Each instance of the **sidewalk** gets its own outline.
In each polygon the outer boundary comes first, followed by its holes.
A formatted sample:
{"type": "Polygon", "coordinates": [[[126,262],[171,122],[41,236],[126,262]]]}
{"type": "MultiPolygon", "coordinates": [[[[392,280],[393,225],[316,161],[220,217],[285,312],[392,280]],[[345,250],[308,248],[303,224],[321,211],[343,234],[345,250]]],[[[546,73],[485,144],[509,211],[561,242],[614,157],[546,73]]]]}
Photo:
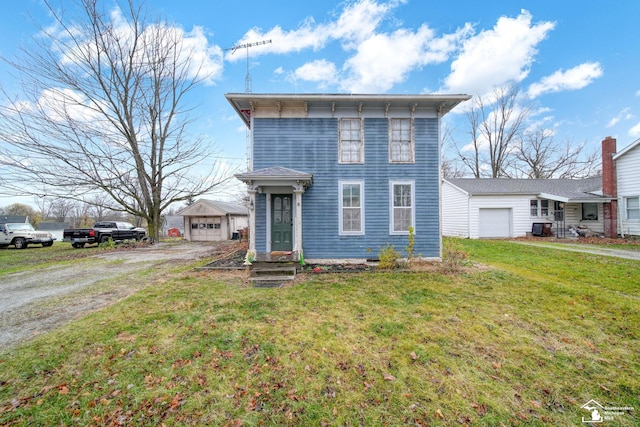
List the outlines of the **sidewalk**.
{"type": "Polygon", "coordinates": [[[543,247],[547,248],[600,255],[640,261],[640,251],[635,251],[592,246],[579,244],[563,243],[552,244],[543,242],[523,241],[517,241],[513,240],[510,242],[523,245],[543,247]]]}

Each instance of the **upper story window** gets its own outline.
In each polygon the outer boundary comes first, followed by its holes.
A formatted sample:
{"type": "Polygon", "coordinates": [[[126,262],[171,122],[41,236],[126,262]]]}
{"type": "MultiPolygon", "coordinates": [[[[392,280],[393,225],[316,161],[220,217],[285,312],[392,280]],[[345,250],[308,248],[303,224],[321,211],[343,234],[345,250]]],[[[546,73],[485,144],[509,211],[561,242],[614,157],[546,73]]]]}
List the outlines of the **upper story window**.
{"type": "Polygon", "coordinates": [[[636,196],[637,197],[625,197],[625,201],[626,219],[631,220],[640,220],[640,197],[636,196]]]}
{"type": "Polygon", "coordinates": [[[391,208],[390,234],[409,234],[409,227],[414,227],[415,219],[415,202],[414,181],[390,181],[390,188],[391,198],[390,202],[391,208]]]}
{"type": "Polygon", "coordinates": [[[544,199],[542,200],[534,199],[530,201],[530,215],[533,217],[544,217],[549,215],[549,200],[544,199]]]}
{"type": "Polygon", "coordinates": [[[414,144],[412,126],[413,122],[412,119],[406,118],[401,119],[390,119],[389,156],[389,161],[392,163],[414,163],[414,144]]]}
{"type": "Polygon", "coordinates": [[[340,206],[339,229],[339,234],[344,235],[359,235],[364,234],[363,193],[364,183],[361,181],[340,181],[339,185],[340,195],[340,206]]]}
{"type": "Polygon", "coordinates": [[[347,119],[343,118],[339,120],[339,163],[364,163],[364,144],[362,124],[362,119],[347,119]]]}

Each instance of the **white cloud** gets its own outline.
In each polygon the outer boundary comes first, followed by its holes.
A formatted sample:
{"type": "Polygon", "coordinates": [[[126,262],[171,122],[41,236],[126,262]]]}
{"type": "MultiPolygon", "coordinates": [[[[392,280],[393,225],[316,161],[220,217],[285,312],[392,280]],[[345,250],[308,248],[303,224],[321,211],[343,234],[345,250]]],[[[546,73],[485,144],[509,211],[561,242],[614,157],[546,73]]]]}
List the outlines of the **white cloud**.
{"type": "Polygon", "coordinates": [[[324,87],[335,82],[338,73],[335,64],[324,59],[321,59],[307,63],[297,69],[290,75],[290,79],[294,81],[301,80],[319,83],[320,87],[324,87]]]}
{"type": "Polygon", "coordinates": [[[390,89],[396,84],[402,82],[411,71],[429,64],[444,62],[459,46],[464,37],[472,31],[471,25],[467,25],[459,29],[455,33],[436,38],[434,32],[427,25],[423,25],[416,31],[401,29],[389,34],[376,34],[361,43],[357,49],[357,53],[346,61],[344,70],[348,75],[341,84],[341,89],[354,93],[384,92],[390,89]]]}
{"type": "MultiPolygon", "coordinates": [[[[379,3],[373,0],[359,0],[347,5],[335,20],[324,24],[317,24],[313,18],[307,18],[295,30],[285,31],[278,25],[265,32],[258,28],[250,29],[236,45],[242,45],[269,39],[271,43],[258,46],[251,53],[255,56],[271,53],[282,54],[301,51],[306,49],[319,50],[332,41],[338,41],[345,52],[354,52],[341,67],[323,60],[315,61],[304,65],[290,74],[290,78],[317,82],[322,85],[338,84],[341,90],[354,93],[384,92],[405,79],[410,71],[423,66],[448,60],[451,54],[459,48],[462,42],[473,30],[471,25],[467,24],[453,33],[438,38],[426,24],[415,30],[401,28],[391,32],[380,32],[379,28],[390,12],[405,1],[399,0],[383,3],[379,3]],[[334,73],[330,79],[328,73],[334,73]]],[[[233,55],[231,51],[225,56],[228,61],[237,61],[243,59],[243,55],[233,55]]]]}
{"type": "MultiPolygon", "coordinates": [[[[341,40],[345,49],[353,49],[362,41],[371,36],[389,11],[396,6],[396,3],[380,4],[371,0],[360,0],[346,6],[340,15],[335,21],[318,25],[312,17],[306,18],[296,29],[288,31],[283,30],[279,25],[265,32],[261,29],[255,27],[251,29],[237,42],[236,46],[270,40],[270,43],[258,46],[251,51],[253,57],[270,53],[283,54],[310,49],[317,51],[333,40],[341,40]]],[[[244,59],[242,55],[235,55],[231,50],[226,56],[227,61],[233,62],[244,59]]]]}
{"type": "Polygon", "coordinates": [[[640,137],[640,122],[639,122],[631,128],[629,129],[628,134],[632,137],[636,138],[640,137]]]}
{"type": "Polygon", "coordinates": [[[517,18],[500,17],[494,27],[466,40],[459,56],[451,65],[452,72],[445,80],[445,87],[447,91],[458,93],[463,92],[477,94],[484,94],[493,88],[509,82],[521,82],[528,74],[537,52],[537,46],[556,25],[552,22],[541,22],[537,24],[532,24],[532,15],[527,11],[523,10],[517,18]]]}
{"type": "Polygon", "coordinates": [[[619,123],[622,120],[628,120],[633,118],[633,113],[632,115],[631,111],[629,107],[625,108],[621,111],[614,117],[610,119],[610,120],[606,126],[608,128],[612,127],[619,123]]]}
{"type": "Polygon", "coordinates": [[[534,98],[545,93],[552,93],[567,90],[577,90],[585,87],[603,74],[602,68],[598,62],[590,62],[581,64],[566,71],[559,70],[552,74],[543,78],[540,82],[532,84],[529,88],[528,93],[529,97],[534,98]]]}
{"type": "Polygon", "coordinates": [[[640,91],[639,89],[636,93],[636,96],[640,96],[640,91]]]}
{"type": "MultiPolygon", "coordinates": [[[[205,84],[213,84],[221,77],[223,69],[223,53],[220,47],[209,43],[203,28],[195,25],[188,33],[181,27],[160,23],[148,25],[139,36],[138,44],[134,46],[135,33],[131,23],[127,21],[120,8],[115,7],[110,13],[113,35],[117,39],[120,46],[140,57],[140,62],[143,63],[142,57],[155,55],[148,49],[157,47],[156,41],[161,37],[166,38],[167,42],[163,46],[176,46],[176,52],[178,57],[177,64],[185,64],[185,69],[189,78],[202,79],[205,84]]],[[[90,40],[82,41],[88,34],[77,31],[72,27],[71,33],[75,38],[69,45],[74,47],[61,52],[61,64],[68,66],[85,63],[88,59],[94,60],[97,56],[94,43],[90,40]]],[[[70,34],[55,25],[47,30],[60,39],[68,38],[70,34]]]]}

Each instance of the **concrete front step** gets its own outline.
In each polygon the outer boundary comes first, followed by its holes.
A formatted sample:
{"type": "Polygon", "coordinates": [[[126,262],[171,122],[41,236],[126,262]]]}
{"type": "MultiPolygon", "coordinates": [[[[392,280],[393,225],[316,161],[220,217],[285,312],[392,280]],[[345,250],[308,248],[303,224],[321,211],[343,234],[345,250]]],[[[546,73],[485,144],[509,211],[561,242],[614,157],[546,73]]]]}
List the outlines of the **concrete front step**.
{"type": "Polygon", "coordinates": [[[283,287],[284,283],[292,281],[296,277],[288,275],[289,276],[270,276],[250,277],[249,280],[253,287],[270,288],[283,287]]]}

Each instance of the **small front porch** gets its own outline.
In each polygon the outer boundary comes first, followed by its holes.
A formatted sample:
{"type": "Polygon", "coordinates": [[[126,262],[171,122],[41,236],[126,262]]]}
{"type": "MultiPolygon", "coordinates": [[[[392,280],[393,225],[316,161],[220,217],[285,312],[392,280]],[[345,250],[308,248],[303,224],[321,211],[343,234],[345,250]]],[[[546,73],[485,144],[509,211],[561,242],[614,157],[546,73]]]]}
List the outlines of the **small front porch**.
{"type": "Polygon", "coordinates": [[[255,287],[263,287],[267,288],[282,287],[285,283],[293,281],[300,267],[300,253],[293,251],[286,252],[278,251],[274,251],[267,253],[257,253],[249,268],[249,282],[255,287]]]}

